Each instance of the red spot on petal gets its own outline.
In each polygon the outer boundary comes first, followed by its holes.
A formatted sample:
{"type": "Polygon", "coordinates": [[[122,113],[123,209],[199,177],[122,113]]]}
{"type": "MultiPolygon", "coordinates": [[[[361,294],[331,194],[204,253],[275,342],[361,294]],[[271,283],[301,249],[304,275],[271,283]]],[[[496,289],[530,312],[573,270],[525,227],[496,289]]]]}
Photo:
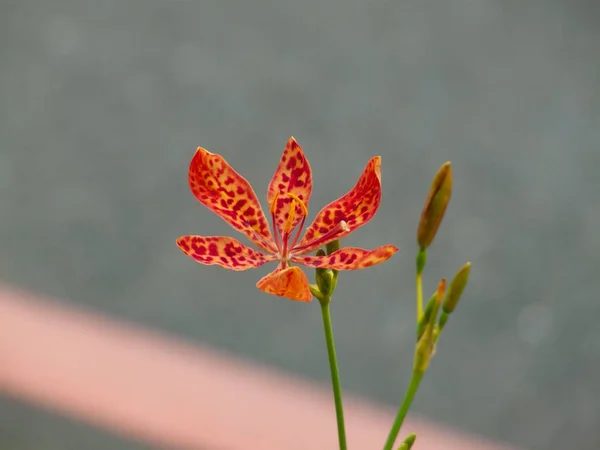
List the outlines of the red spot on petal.
{"type": "Polygon", "coordinates": [[[232,208],[233,211],[239,211],[247,202],[247,200],[245,199],[239,199],[232,208]]]}
{"type": "Polygon", "coordinates": [[[231,257],[236,255],[236,250],[235,252],[234,247],[232,244],[228,244],[224,247],[224,251],[226,255],[231,257]]]}
{"type": "Polygon", "coordinates": [[[335,223],[338,223],[345,219],[345,214],[340,210],[335,210],[334,215],[334,219],[333,219],[335,223]]]}

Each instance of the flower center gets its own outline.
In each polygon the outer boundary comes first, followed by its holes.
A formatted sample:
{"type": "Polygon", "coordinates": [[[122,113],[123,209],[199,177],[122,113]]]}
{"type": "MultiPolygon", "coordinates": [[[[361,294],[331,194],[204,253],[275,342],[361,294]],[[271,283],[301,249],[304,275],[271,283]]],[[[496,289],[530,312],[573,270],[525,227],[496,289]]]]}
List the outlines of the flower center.
{"type": "Polygon", "coordinates": [[[278,251],[278,255],[282,268],[288,267],[289,257],[290,250],[294,247],[298,240],[306,218],[308,214],[308,210],[306,204],[296,195],[292,193],[286,193],[283,204],[277,201],[282,200],[278,194],[271,202],[270,209],[271,213],[276,246],[278,251]],[[284,221],[281,227],[277,227],[277,219],[276,214],[278,206],[285,208],[284,221]],[[289,243],[291,235],[294,229],[298,230],[290,246],[289,243]],[[300,219],[297,218],[300,213],[300,219]]]}

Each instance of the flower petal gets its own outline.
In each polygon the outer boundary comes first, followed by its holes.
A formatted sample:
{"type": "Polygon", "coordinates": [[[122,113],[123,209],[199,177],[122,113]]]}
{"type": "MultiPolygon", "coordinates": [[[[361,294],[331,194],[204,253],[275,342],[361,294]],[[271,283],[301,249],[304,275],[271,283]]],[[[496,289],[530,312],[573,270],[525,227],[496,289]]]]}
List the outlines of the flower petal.
{"type": "Polygon", "coordinates": [[[194,196],[205,206],[221,217],[235,229],[247,235],[249,239],[266,251],[274,251],[273,239],[268,224],[256,195],[248,181],[239,174],[226,162],[224,158],[199,147],[196,152],[190,164],[188,177],[190,188],[194,196]]]}
{"type": "Polygon", "coordinates": [[[305,217],[312,190],[312,174],[310,165],[303,152],[301,147],[294,138],[290,137],[283,152],[278,166],[268,188],[267,198],[275,218],[275,223],[281,234],[288,233],[305,217]],[[305,208],[293,200],[295,196],[304,203],[305,208]],[[295,214],[290,211],[292,202],[294,202],[295,214]],[[290,214],[294,214],[291,220],[288,220],[290,214]]]}
{"type": "Polygon", "coordinates": [[[385,261],[398,251],[398,248],[393,245],[385,245],[372,250],[367,250],[353,247],[343,248],[325,256],[298,256],[292,257],[292,260],[297,263],[316,268],[328,268],[338,270],[352,270],[363,269],[380,263],[385,261]]]}
{"type": "Polygon", "coordinates": [[[183,236],[177,239],[177,245],[183,252],[198,262],[207,265],[218,265],[231,270],[240,271],[259,267],[269,261],[275,260],[277,256],[271,255],[265,255],[251,248],[244,245],[235,239],[230,237],[222,236],[212,236],[208,237],[196,236],[183,236]]]}
{"type": "Polygon", "coordinates": [[[381,158],[377,156],[370,160],[353,189],[340,198],[326,206],[318,213],[313,222],[296,248],[298,253],[307,253],[331,241],[345,236],[370,221],[377,211],[381,197],[381,158]],[[340,232],[334,232],[337,226],[340,232]]]}
{"type": "Polygon", "coordinates": [[[261,290],[269,294],[285,297],[292,300],[308,302],[312,300],[312,295],[309,288],[309,282],[304,272],[299,267],[296,266],[272,272],[261,279],[256,286],[261,290]]]}

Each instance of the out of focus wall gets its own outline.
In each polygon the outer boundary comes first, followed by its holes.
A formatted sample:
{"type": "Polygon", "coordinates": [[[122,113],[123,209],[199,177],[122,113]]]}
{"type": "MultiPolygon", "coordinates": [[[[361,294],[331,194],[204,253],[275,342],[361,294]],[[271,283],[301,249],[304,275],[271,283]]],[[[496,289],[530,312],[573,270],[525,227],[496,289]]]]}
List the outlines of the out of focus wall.
{"type": "MultiPolygon", "coordinates": [[[[459,428],[535,449],[598,449],[600,410],[600,341],[597,267],[600,261],[600,185],[598,178],[600,131],[600,12],[596,1],[470,1],[193,1],[141,0],[72,1],[4,0],[0,5],[0,277],[7,281],[237,353],[325,383],[329,380],[316,304],[301,305],[263,295],[253,286],[266,270],[237,273],[194,265],[173,244],[181,234],[226,234],[234,233],[193,199],[186,185],[186,168],[198,144],[221,154],[251,181],[262,199],[287,137],[295,135],[312,163],[315,187],[311,214],[350,188],[371,155],[383,155],[383,202],[376,220],[347,239],[348,244],[367,248],[390,242],[402,248],[391,262],[366,271],[341,276],[332,313],[345,389],[396,405],[408,380],[413,341],[415,226],[432,175],[445,160],[454,162],[455,190],[443,227],[431,250],[424,290],[433,291],[437,277],[450,276],[468,259],[474,266],[464,302],[452,319],[415,404],[415,411],[459,428]]],[[[89,431],[51,425],[53,420],[2,400],[0,414],[12,426],[0,438],[13,449],[65,448],[77,438],[88,449],[101,438],[89,431]]],[[[110,443],[97,448],[136,448],[126,443],[110,443]]]]}

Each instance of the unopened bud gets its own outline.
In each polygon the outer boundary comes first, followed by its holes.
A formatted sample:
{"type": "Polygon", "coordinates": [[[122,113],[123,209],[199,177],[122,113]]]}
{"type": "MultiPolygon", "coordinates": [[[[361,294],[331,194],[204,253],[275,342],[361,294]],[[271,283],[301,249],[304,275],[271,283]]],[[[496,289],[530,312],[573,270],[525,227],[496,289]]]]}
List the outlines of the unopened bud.
{"type": "Polygon", "coordinates": [[[339,239],[336,239],[336,240],[329,242],[326,246],[327,253],[328,255],[340,249],[340,243],[339,239]]]}
{"type": "MultiPolygon", "coordinates": [[[[316,283],[319,290],[325,298],[330,298],[335,288],[336,280],[333,270],[325,268],[316,268],[316,283]]],[[[316,253],[317,256],[325,256],[325,252],[320,248],[316,253]]]]}
{"type": "Polygon", "coordinates": [[[456,307],[467,284],[471,267],[471,263],[467,262],[457,273],[451,282],[446,295],[443,305],[443,311],[448,314],[452,313],[456,307]]]}
{"type": "Polygon", "coordinates": [[[417,241],[421,249],[429,248],[435,237],[440,224],[444,216],[448,204],[450,200],[452,188],[452,172],[450,162],[446,162],[438,171],[435,176],[429,191],[421,216],[417,233],[417,241]]]}
{"type": "Polygon", "coordinates": [[[436,294],[434,293],[430,298],[426,306],[423,316],[419,320],[417,324],[417,341],[421,337],[425,329],[429,322],[432,311],[436,302],[436,294]]]}
{"type": "MultiPolygon", "coordinates": [[[[327,255],[329,255],[340,249],[340,241],[341,240],[337,239],[336,240],[329,242],[326,246],[327,255]]],[[[334,275],[334,289],[335,287],[335,283],[337,282],[338,270],[332,269],[332,271],[334,275]]]]}
{"type": "Polygon", "coordinates": [[[435,302],[433,302],[432,308],[429,316],[429,320],[426,324],[421,336],[418,340],[416,346],[413,364],[413,371],[416,373],[424,374],[427,369],[435,348],[435,343],[434,330],[437,317],[445,291],[446,285],[446,280],[442,279],[439,283],[435,296],[435,302]]]}
{"type": "Polygon", "coordinates": [[[405,439],[398,449],[399,450],[410,450],[412,447],[416,439],[416,434],[411,434],[405,439]]]}

